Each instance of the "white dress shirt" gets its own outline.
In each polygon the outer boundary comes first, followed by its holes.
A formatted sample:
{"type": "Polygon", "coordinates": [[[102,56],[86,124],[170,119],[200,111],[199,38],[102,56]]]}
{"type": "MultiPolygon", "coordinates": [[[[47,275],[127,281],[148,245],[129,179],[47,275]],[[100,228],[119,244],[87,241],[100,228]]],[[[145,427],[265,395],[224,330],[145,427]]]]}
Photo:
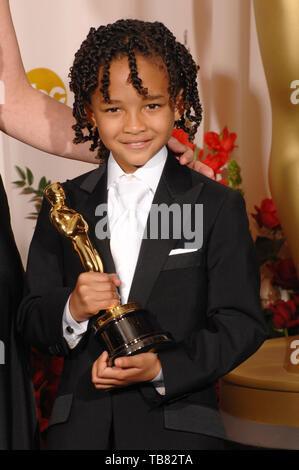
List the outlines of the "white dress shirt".
{"type": "MultiPolygon", "coordinates": [[[[121,168],[110,153],[107,164],[108,216],[108,220],[111,236],[111,251],[116,269],[116,271],[121,281],[120,291],[122,304],[127,302],[135,269],[143,234],[154,195],[162,173],[167,157],[167,149],[164,147],[144,165],[131,174],[126,174],[121,168]],[[141,189],[140,191],[132,194],[132,198],[139,198],[135,203],[135,209],[137,206],[138,214],[136,212],[136,236],[134,241],[135,249],[129,253],[125,260],[123,256],[128,250],[119,249],[115,250],[113,245],[114,231],[120,233],[116,226],[121,227],[121,218],[125,216],[125,212],[128,208],[124,207],[124,203],[121,199],[118,189],[118,182],[127,185],[133,184],[141,189]]],[[[63,334],[70,348],[74,348],[78,343],[85,332],[88,324],[88,320],[79,323],[74,320],[69,310],[69,298],[63,312],[63,334]]],[[[159,389],[156,382],[162,381],[162,370],[154,380],[157,390],[163,394],[163,388],[159,389]]],[[[126,243],[125,237],[122,232],[125,247],[126,243]]]]}

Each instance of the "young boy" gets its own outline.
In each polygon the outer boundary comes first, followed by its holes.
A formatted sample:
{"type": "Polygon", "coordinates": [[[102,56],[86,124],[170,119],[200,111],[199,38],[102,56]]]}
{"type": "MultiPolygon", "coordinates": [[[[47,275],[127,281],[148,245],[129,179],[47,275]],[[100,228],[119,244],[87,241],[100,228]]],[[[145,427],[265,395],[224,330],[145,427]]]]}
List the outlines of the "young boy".
{"type": "Polygon", "coordinates": [[[103,162],[98,169],[65,183],[66,205],[82,214],[89,226],[90,236],[103,261],[105,273],[82,272],[82,267],[70,241],[58,233],[49,220],[49,204],[44,201],[30,249],[27,272],[30,293],[23,301],[19,316],[20,327],[27,341],[43,351],[65,356],[64,369],[47,434],[47,449],[221,449],[225,434],[217,408],[215,382],[253,353],[265,339],[266,331],[260,307],[258,273],[253,244],[249,233],[244,201],[240,194],[187,168],[181,168],[165,146],[175,126],[185,129],[192,141],[201,119],[201,110],[196,81],[197,67],[187,49],[179,43],[164,25],[133,20],[120,20],[113,24],[92,29],[76,55],[71,72],[71,87],[75,95],[74,107],[76,143],[92,140],[92,149],[98,149],[103,162]],[[139,302],[150,314],[156,316],[161,328],[172,333],[175,344],[157,354],[150,352],[116,359],[113,367],[108,367],[108,357],[92,330],[93,316],[117,303],[139,302]],[[144,232],[151,233],[150,208],[169,207],[174,204],[182,210],[191,208],[178,237],[174,227],[170,227],[170,237],[143,237],[144,232]],[[96,236],[97,226],[96,208],[107,202],[111,239],[96,236]],[[202,233],[202,243],[198,243],[199,233],[195,233],[196,244],[191,246],[185,228],[189,225],[202,233]],[[203,222],[198,220],[198,207],[203,207],[203,222]]]}

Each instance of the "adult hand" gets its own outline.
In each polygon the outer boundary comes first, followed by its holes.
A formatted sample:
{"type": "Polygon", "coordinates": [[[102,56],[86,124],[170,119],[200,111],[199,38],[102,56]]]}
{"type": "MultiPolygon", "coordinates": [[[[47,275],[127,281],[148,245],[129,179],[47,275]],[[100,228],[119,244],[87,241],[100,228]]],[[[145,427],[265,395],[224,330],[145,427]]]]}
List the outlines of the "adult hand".
{"type": "Polygon", "coordinates": [[[193,151],[188,147],[183,144],[173,137],[170,137],[168,144],[169,148],[176,154],[177,154],[177,158],[182,165],[186,165],[190,168],[210,178],[214,178],[214,173],[212,169],[206,165],[199,161],[194,160],[193,151]]]}

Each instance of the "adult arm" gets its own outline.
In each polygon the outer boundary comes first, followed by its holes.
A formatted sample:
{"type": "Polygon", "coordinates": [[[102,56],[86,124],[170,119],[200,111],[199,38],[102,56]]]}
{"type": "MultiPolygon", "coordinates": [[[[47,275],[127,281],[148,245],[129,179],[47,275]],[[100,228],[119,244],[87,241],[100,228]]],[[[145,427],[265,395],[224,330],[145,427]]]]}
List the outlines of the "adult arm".
{"type": "MultiPolygon", "coordinates": [[[[77,145],[73,143],[74,133],[72,126],[75,122],[72,113],[72,109],[64,104],[31,87],[26,75],[22,61],[9,7],[9,0],[0,0],[0,79],[5,89],[5,102],[0,107],[0,129],[9,135],[25,143],[48,153],[68,158],[80,160],[97,164],[96,153],[89,150],[90,142],[77,145]]],[[[214,177],[211,169],[200,162],[193,162],[193,152],[181,144],[172,137],[169,142],[169,146],[173,151],[181,154],[180,163],[185,164],[209,177],[214,177]]]]}
{"type": "Polygon", "coordinates": [[[71,127],[74,123],[71,108],[31,87],[26,76],[10,12],[9,0],[1,0],[0,5],[0,79],[4,85],[4,103],[0,107],[0,128],[9,135],[43,151],[64,157],[96,163],[95,154],[89,151],[89,144],[76,145],[72,143],[74,133],[71,127]]]}

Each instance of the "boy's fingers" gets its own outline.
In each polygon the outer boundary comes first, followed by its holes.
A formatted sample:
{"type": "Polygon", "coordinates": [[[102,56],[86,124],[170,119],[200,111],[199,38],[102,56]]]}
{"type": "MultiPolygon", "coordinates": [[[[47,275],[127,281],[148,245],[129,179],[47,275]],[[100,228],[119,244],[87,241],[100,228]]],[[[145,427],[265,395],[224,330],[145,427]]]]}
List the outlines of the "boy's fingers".
{"type": "Polygon", "coordinates": [[[121,282],[117,274],[115,273],[110,273],[112,274],[108,274],[108,275],[112,282],[115,282],[113,283],[118,286],[122,283],[121,282]]]}
{"type": "Polygon", "coordinates": [[[115,366],[123,368],[128,368],[137,367],[138,361],[138,359],[136,362],[136,357],[138,356],[132,356],[130,357],[125,357],[117,358],[115,361],[115,366]]]}
{"type": "Polygon", "coordinates": [[[109,378],[110,379],[104,378],[97,378],[94,382],[95,385],[115,386],[119,386],[123,385],[123,381],[117,379],[113,379],[109,378]]]}
{"type": "Polygon", "coordinates": [[[114,367],[108,367],[101,371],[101,372],[98,376],[99,379],[112,380],[118,380],[122,381],[127,379],[127,377],[139,371],[140,370],[136,368],[122,369],[124,368],[114,367]]]}
{"type": "Polygon", "coordinates": [[[132,356],[128,357],[124,356],[116,359],[115,361],[115,365],[122,368],[142,368],[146,359],[150,357],[148,356],[154,353],[148,352],[146,353],[142,353],[132,356]]]}
{"type": "Polygon", "coordinates": [[[92,378],[95,379],[102,374],[105,369],[108,365],[107,360],[108,362],[108,354],[105,350],[93,364],[92,369],[92,378]]]}

